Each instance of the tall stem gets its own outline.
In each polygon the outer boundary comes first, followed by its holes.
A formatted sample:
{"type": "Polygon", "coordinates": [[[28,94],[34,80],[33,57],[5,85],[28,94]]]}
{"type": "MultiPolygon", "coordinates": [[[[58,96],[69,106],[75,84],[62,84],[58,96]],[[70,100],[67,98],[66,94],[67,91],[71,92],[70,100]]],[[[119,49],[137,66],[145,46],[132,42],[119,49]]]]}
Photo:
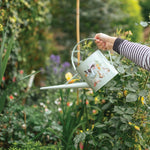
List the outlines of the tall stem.
{"type": "MultiPolygon", "coordinates": [[[[77,0],[76,3],[76,31],[77,43],[79,43],[80,39],[80,0],[77,0]]],[[[77,54],[78,62],[78,66],[80,63],[80,48],[79,44],[77,48],[78,52],[77,54]]],[[[77,104],[79,104],[79,89],[77,89],[77,104]]]]}

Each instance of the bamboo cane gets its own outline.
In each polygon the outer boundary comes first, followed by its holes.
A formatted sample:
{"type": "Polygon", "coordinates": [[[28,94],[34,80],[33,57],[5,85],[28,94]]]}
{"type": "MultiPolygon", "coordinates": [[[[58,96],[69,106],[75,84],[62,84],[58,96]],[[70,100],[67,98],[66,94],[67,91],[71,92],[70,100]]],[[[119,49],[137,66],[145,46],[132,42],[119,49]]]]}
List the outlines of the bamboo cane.
{"type": "MultiPolygon", "coordinates": [[[[80,6],[80,0],[77,0],[76,3],[76,31],[77,43],[79,43],[80,39],[80,10],[79,12],[80,6]]],[[[77,54],[78,62],[78,66],[80,63],[80,49],[79,44],[77,48],[78,52],[77,54]]],[[[77,104],[79,104],[79,89],[77,89],[77,104]]]]}
{"type": "MultiPolygon", "coordinates": [[[[77,43],[79,43],[80,39],[80,9],[79,11],[80,7],[80,0],[77,0],[77,4],[76,13],[76,29],[77,39],[77,43]]],[[[78,52],[77,54],[78,60],[78,66],[80,62],[80,49],[79,44],[77,48],[78,52]]]]}

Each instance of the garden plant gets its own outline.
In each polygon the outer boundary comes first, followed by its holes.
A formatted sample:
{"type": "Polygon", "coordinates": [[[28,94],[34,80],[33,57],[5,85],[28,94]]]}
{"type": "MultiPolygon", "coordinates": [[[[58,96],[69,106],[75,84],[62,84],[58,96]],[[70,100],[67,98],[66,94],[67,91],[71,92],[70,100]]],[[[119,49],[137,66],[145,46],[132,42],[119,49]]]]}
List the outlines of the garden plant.
{"type": "MultiPolygon", "coordinates": [[[[70,62],[70,58],[71,50],[68,50],[75,42],[74,38],[75,34],[73,21],[75,21],[74,15],[75,1],[41,0],[36,0],[32,1],[26,0],[0,0],[0,150],[19,150],[150,150],[150,83],[149,72],[137,66],[126,58],[115,53],[111,54],[113,64],[119,73],[110,81],[95,93],[91,88],[47,90],[40,90],[40,86],[47,86],[61,84],[65,84],[75,73],[70,62]],[[57,45],[59,42],[65,45],[62,47],[57,45]],[[60,34],[56,36],[56,31],[60,34]]],[[[95,0],[92,2],[89,0],[81,2],[82,9],[81,10],[81,37],[94,34],[89,29],[96,33],[100,28],[109,33],[113,33],[117,36],[132,41],[140,41],[143,27],[139,22],[143,20],[140,11],[141,8],[137,1],[122,1],[120,0],[100,1],[95,0]],[[97,24],[96,21],[99,17],[98,12],[102,14],[97,24]],[[135,13],[131,12],[132,5],[135,13]],[[94,12],[94,5],[98,5],[94,12]],[[118,6],[116,9],[109,6],[118,6]],[[126,16],[123,21],[121,16],[126,16]],[[120,26],[124,27],[123,31],[120,26]],[[122,11],[122,15],[118,14],[122,11]]],[[[82,48],[86,51],[93,52],[95,47],[89,42],[85,42],[82,48]]],[[[139,1],[143,7],[148,8],[147,1],[139,1]]],[[[149,38],[145,41],[140,43],[150,46],[149,38]]],[[[77,78],[68,83],[76,82],[80,82],[82,78],[77,78]]],[[[147,19],[146,11],[143,17],[147,19]]],[[[106,58],[109,59],[109,55],[105,53],[106,58]]],[[[146,20],[147,26],[149,21],[146,20]]]]}

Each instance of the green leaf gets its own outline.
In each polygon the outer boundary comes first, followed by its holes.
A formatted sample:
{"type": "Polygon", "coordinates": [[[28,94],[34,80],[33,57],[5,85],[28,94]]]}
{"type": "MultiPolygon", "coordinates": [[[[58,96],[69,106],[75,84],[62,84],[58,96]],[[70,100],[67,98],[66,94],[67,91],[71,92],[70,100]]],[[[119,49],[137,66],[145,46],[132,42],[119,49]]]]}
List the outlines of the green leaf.
{"type": "Polygon", "coordinates": [[[128,127],[127,124],[123,124],[120,126],[120,130],[123,131],[127,130],[128,127]]]}
{"type": "Polygon", "coordinates": [[[126,102],[133,102],[137,101],[137,95],[134,93],[129,93],[126,97],[126,102]]]}
{"type": "Polygon", "coordinates": [[[123,67],[121,66],[120,66],[117,68],[118,72],[123,74],[125,71],[123,67]]]}
{"type": "Polygon", "coordinates": [[[39,131],[41,130],[41,126],[35,126],[34,125],[33,130],[38,132],[39,131]]]}
{"type": "Polygon", "coordinates": [[[106,147],[102,147],[101,150],[110,150],[105,146],[106,147]]]}
{"type": "Polygon", "coordinates": [[[128,141],[125,141],[125,145],[129,147],[132,147],[133,145],[133,143],[128,141]]]}
{"type": "Polygon", "coordinates": [[[3,33],[3,39],[0,50],[0,83],[1,83],[3,75],[2,70],[3,65],[2,64],[2,56],[4,48],[4,44],[6,40],[6,31],[4,35],[3,33]]]}
{"type": "Polygon", "coordinates": [[[123,115],[124,118],[128,120],[128,122],[133,119],[132,118],[130,115],[123,115]]]}
{"type": "Polygon", "coordinates": [[[100,128],[102,128],[106,126],[106,125],[99,123],[98,121],[95,125],[95,127],[100,128]]]}
{"type": "Polygon", "coordinates": [[[125,113],[130,114],[131,114],[131,115],[135,113],[134,108],[127,108],[127,111],[126,109],[125,113]]]}
{"type": "Polygon", "coordinates": [[[108,102],[108,103],[104,105],[101,109],[104,111],[108,109],[112,104],[113,103],[108,102]]]}
{"type": "Polygon", "coordinates": [[[8,60],[10,54],[13,44],[14,40],[14,36],[13,35],[9,41],[9,45],[6,52],[5,56],[2,62],[2,76],[3,76],[5,71],[8,60]]]}
{"type": "Polygon", "coordinates": [[[74,140],[73,138],[75,146],[77,149],[77,145],[80,144],[78,143],[85,140],[86,136],[87,135],[83,132],[75,136],[74,140]]]}
{"type": "Polygon", "coordinates": [[[147,90],[141,90],[138,95],[141,96],[147,96],[148,92],[147,90]]]}
{"type": "Polygon", "coordinates": [[[34,72],[20,79],[20,81],[28,78],[32,76],[33,75],[37,74],[41,71],[37,71],[35,72],[34,72]]]}
{"type": "Polygon", "coordinates": [[[4,107],[7,94],[6,96],[6,92],[4,92],[0,98],[0,113],[1,113],[4,107]]]}
{"type": "Polygon", "coordinates": [[[114,109],[115,112],[122,115],[123,113],[124,115],[124,108],[117,106],[115,106],[114,109]]]}
{"type": "Polygon", "coordinates": [[[99,134],[98,137],[100,140],[104,138],[114,139],[107,133],[101,133],[103,134],[99,134]]]}

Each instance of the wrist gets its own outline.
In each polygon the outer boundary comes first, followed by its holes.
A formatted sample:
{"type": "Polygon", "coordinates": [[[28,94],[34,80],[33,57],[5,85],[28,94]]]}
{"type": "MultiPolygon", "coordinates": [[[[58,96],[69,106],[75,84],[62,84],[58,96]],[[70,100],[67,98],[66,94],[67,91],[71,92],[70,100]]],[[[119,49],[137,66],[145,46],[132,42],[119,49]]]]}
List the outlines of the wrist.
{"type": "Polygon", "coordinates": [[[119,55],[120,53],[119,46],[124,40],[120,38],[116,38],[114,41],[113,48],[113,50],[117,52],[119,55]]]}

